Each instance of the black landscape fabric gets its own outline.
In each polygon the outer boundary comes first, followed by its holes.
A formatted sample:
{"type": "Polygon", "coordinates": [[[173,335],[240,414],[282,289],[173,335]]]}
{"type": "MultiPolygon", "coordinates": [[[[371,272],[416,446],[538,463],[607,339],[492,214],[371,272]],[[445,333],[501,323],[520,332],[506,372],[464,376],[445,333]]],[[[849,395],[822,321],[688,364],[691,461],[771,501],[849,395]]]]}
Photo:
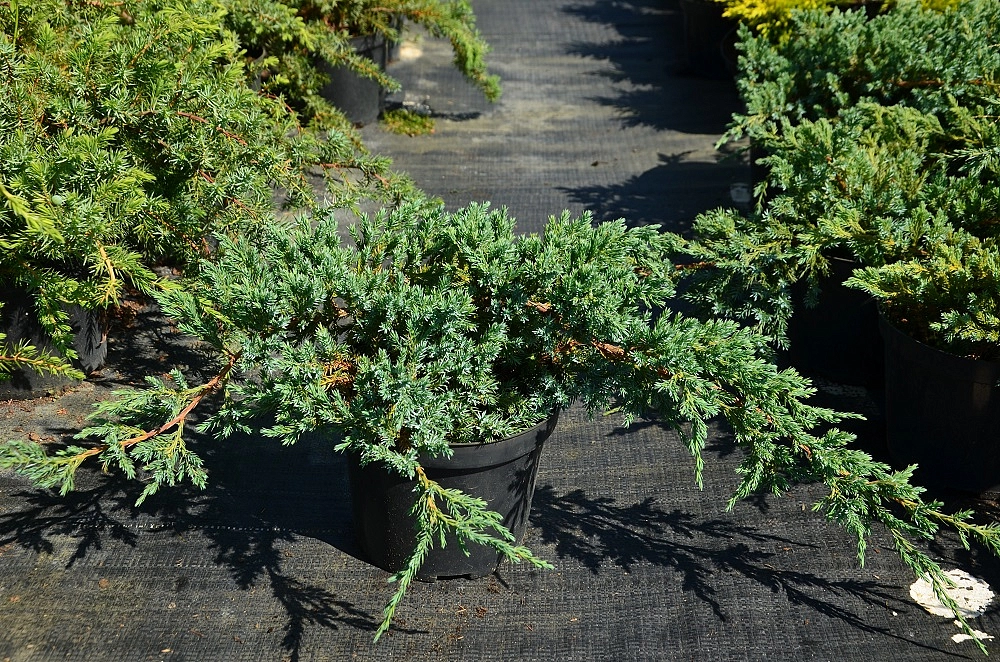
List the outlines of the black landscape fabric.
{"type": "MultiPolygon", "coordinates": [[[[345,464],[326,439],[310,438],[289,449],[255,437],[196,442],[210,469],[205,492],[183,485],[134,506],[142,486],[86,469],[76,491],[63,499],[9,473],[0,473],[0,660],[507,660],[930,661],[979,658],[974,643],[951,640],[960,631],[949,619],[931,615],[908,597],[913,577],[878,533],[861,568],[851,537],[809,509],[821,492],[806,485],[781,498],[763,497],[726,510],[739,458],[723,428],[711,431],[704,490],[696,488],[691,458],[675,432],[648,421],[623,430],[614,415],[589,421],[584,411],[567,410],[544,450],[525,544],[556,566],[548,572],[504,564],[493,577],[415,584],[398,612],[393,629],[377,644],[371,641],[392,588],[385,572],[366,563],[354,540],[345,464]]],[[[735,204],[730,191],[749,182],[747,160],[718,153],[713,146],[740,103],[732,80],[691,77],[683,55],[683,17],[676,2],[633,1],[483,0],[472,3],[505,91],[500,103],[490,106],[451,68],[449,47],[427,38],[406,44],[389,72],[404,84],[388,101],[421,108],[437,117],[437,133],[419,138],[391,135],[375,124],[364,127],[364,140],[453,209],[483,199],[509,208],[523,232],[537,231],[548,216],[564,210],[683,231],[699,211],[735,204]]],[[[95,400],[166,360],[197,367],[198,355],[152,308],[140,312],[134,337],[112,341],[104,373],[64,397],[0,404],[0,432],[59,441],[72,436],[95,400]]],[[[860,442],[882,452],[876,393],[821,382],[821,396],[831,405],[869,415],[857,428],[860,442]]],[[[999,564],[950,540],[930,548],[945,568],[961,567],[997,586],[999,564]]],[[[1000,635],[1000,620],[993,608],[972,626],[1000,635]]]]}

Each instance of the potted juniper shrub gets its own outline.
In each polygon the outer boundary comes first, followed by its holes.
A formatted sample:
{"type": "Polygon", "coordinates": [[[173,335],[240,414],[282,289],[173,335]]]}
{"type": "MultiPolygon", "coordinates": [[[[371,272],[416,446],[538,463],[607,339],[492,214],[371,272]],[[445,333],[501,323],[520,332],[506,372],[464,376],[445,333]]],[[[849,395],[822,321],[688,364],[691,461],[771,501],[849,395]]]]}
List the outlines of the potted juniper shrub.
{"type": "MultiPolygon", "coordinates": [[[[741,54],[737,83],[747,111],[736,115],[724,141],[748,137],[757,154],[768,154],[767,138],[785,121],[792,123],[831,117],[862,100],[889,105],[902,104],[928,112],[945,110],[952,96],[960,106],[981,95],[990,84],[980,77],[992,69],[996,54],[988,37],[995,33],[996,5],[987,1],[953,2],[949,0],[930,0],[888,4],[892,9],[868,18],[864,12],[845,11],[824,0],[816,1],[823,9],[811,9],[799,0],[776,2],[769,0],[725,0],[728,11],[743,22],[737,46],[741,54]],[[927,40],[931,33],[949,37],[927,40]]],[[[765,167],[758,181],[766,188],[765,167]]]]}
{"type": "Polygon", "coordinates": [[[982,239],[962,229],[949,229],[940,235],[927,237],[925,253],[909,260],[859,270],[846,284],[873,296],[881,305],[880,328],[885,344],[885,402],[888,451],[896,462],[919,465],[918,477],[926,484],[974,493],[995,492],[1000,488],[1000,314],[1000,248],[995,233],[982,239]]]}
{"type": "Polygon", "coordinates": [[[772,153],[762,161],[769,167],[769,196],[749,215],[730,210],[716,210],[697,217],[681,268],[688,277],[687,298],[704,310],[738,319],[775,338],[792,364],[838,383],[878,387],[882,381],[881,344],[877,328],[877,306],[869,296],[842,286],[856,268],[867,265],[876,266],[901,259],[919,251],[920,236],[928,226],[926,209],[954,204],[961,196],[938,165],[936,140],[944,136],[937,119],[906,107],[859,103],[831,119],[804,120],[794,125],[783,121],[766,141],[772,153]]]}
{"type": "Polygon", "coordinates": [[[272,215],[276,187],[287,206],[304,209],[314,202],[312,168],[324,163],[331,197],[345,202],[371,182],[390,182],[384,161],[370,157],[348,135],[329,130],[324,138],[302,129],[297,115],[280,101],[257,93],[249,87],[240,50],[223,26],[223,15],[214,3],[195,1],[183,5],[146,3],[130,8],[48,1],[0,5],[0,80],[7,93],[0,98],[0,285],[5,306],[0,366],[13,375],[1,388],[5,397],[36,395],[100,367],[106,347],[107,319],[126,295],[148,296],[165,283],[156,270],[192,268],[212,250],[216,233],[247,234],[272,215]],[[362,173],[349,180],[341,173],[362,173]]]}
{"type": "MultiPolygon", "coordinates": [[[[971,1],[951,10],[933,11],[903,6],[869,21],[839,13],[792,18],[811,27],[799,41],[775,46],[752,38],[747,41],[749,81],[743,81],[750,111],[734,125],[767,146],[768,180],[758,189],[762,202],[751,218],[720,210],[699,218],[693,240],[686,245],[689,297],[707,309],[736,318],[795,346],[812,337],[829,364],[842,368],[851,362],[878,369],[884,381],[888,448],[897,465],[919,464],[923,482],[980,493],[997,487],[996,338],[996,220],[1000,203],[994,154],[997,146],[995,80],[998,60],[995,45],[1000,16],[996,3],[971,1]],[[802,332],[802,300],[793,297],[798,286],[825,310],[825,325],[802,332]],[[862,333],[877,340],[886,362],[872,360],[872,343],[855,344],[862,333]],[[863,318],[842,307],[830,309],[827,303],[847,300],[863,318]],[[811,62],[808,72],[792,62],[811,62]],[[815,86],[818,77],[831,85],[815,86]],[[868,55],[877,44],[879,57],[868,55]]],[[[871,373],[858,380],[872,386],[871,373]]]]}
{"type": "Polygon", "coordinates": [[[386,92],[398,91],[399,85],[385,70],[390,44],[401,40],[403,28],[409,24],[421,26],[431,37],[448,40],[453,50],[455,67],[492,102],[499,98],[501,90],[498,78],[488,73],[484,57],[490,49],[476,28],[474,12],[467,0],[253,0],[227,0],[226,24],[237,34],[260,89],[269,94],[280,94],[289,100],[306,119],[320,127],[333,126],[344,128],[344,117],[349,124],[362,125],[375,121],[383,109],[386,92]],[[270,19],[262,22],[261,15],[270,19]]]}
{"type": "Polygon", "coordinates": [[[910,2],[869,20],[860,12],[811,12],[791,14],[791,39],[773,40],[744,31],[739,45],[744,53],[738,83],[748,111],[736,116],[724,140],[748,137],[763,172],[755,189],[758,205],[750,218],[719,210],[700,218],[695,229],[690,272],[695,280],[713,284],[693,296],[720,313],[732,314],[788,343],[798,365],[845,383],[879,385],[880,343],[874,302],[841,286],[856,267],[879,265],[907,257],[918,248],[921,229],[942,208],[959,225],[981,222],[972,218],[958,219],[966,202],[980,195],[969,177],[948,170],[946,154],[978,148],[967,118],[990,106],[989,90],[999,58],[993,46],[999,17],[996,3],[971,1],[951,10],[929,10],[910,2]],[[931,34],[949,36],[928,41],[931,34]]]}
{"type": "Polygon", "coordinates": [[[590,218],[552,217],[541,235],[518,236],[507,213],[480,203],[449,214],[439,202],[412,198],[348,227],[349,237],[332,213],[271,225],[257,238],[220,236],[217,254],[180,287],[159,292],[156,299],[182,330],[201,339],[217,353],[216,375],[193,386],[178,372],[98,406],[78,445],[52,452],[30,441],[15,440],[0,446],[0,467],[15,468],[44,486],[72,490],[74,472],[87,457],[147,480],[141,499],[152,497],[162,486],[185,480],[204,486],[207,476],[195,449],[186,443],[184,421],[195,409],[214,403],[198,427],[219,436],[253,429],[286,445],[318,431],[360,471],[380,478],[354,481],[359,516],[390,487],[407,498],[400,521],[386,522],[390,507],[376,513],[376,524],[358,523],[363,542],[378,563],[390,564],[397,586],[376,636],[385,632],[404,593],[426,564],[435,576],[475,573],[461,559],[476,555],[492,570],[500,559],[549,566],[520,542],[516,513],[530,508],[531,478],[519,479],[513,518],[496,510],[510,486],[501,480],[501,497],[451,485],[436,466],[451,457],[465,467],[467,451],[490,467],[508,462],[496,459],[496,444],[513,437],[515,462],[528,455],[524,468],[529,474],[559,411],[578,401],[593,413],[616,409],[625,424],[644,416],[676,429],[694,455],[694,478],[698,483],[709,419],[723,415],[745,455],[734,501],[764,490],[780,493],[801,481],[819,481],[830,490],[815,506],[857,536],[860,551],[876,522],[893,531],[902,559],[920,575],[928,574],[947,604],[956,606],[942,591],[948,582],[937,565],[909,537],[933,537],[942,524],[998,550],[998,530],[970,522],[971,513],[946,514],[939,503],[923,501],[907,470],[897,472],[848,446],[852,436],[831,426],[846,415],[808,403],[813,390],[806,378],[770,363],[762,336],[729,320],[700,321],[673,311],[675,239],[653,227],[628,228],[623,221],[594,225],[590,218]],[[381,525],[404,533],[407,554],[380,557],[376,548],[387,537],[364,528],[381,525]],[[460,560],[454,568],[438,566],[442,553],[460,560]]]}

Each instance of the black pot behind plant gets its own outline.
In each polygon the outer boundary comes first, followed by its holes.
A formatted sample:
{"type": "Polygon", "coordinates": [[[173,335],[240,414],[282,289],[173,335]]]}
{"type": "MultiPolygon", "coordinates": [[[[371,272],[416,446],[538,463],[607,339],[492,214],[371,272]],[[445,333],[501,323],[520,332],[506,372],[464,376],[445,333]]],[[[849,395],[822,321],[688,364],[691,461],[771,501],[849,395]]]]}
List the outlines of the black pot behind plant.
{"type": "Polygon", "coordinates": [[[997,491],[1000,486],[1000,361],[975,360],[948,353],[918,342],[882,318],[879,323],[885,345],[885,410],[888,450],[893,460],[901,466],[917,463],[919,480],[929,485],[976,493],[997,491]]]}
{"type": "Polygon", "coordinates": [[[392,63],[398,61],[400,54],[400,48],[403,40],[402,33],[404,25],[404,19],[402,15],[395,15],[391,21],[391,26],[396,32],[396,38],[387,41],[386,54],[386,59],[387,63],[392,63]]]}
{"type": "MultiPolygon", "coordinates": [[[[4,304],[0,318],[0,331],[6,335],[5,343],[10,347],[25,342],[41,352],[57,354],[47,333],[38,321],[32,297],[22,290],[13,290],[2,296],[4,304]]],[[[74,337],[73,346],[79,356],[72,364],[86,374],[103,367],[107,354],[107,342],[106,325],[100,311],[87,310],[77,305],[67,305],[66,309],[74,337]]],[[[25,399],[39,397],[64,390],[80,383],[78,379],[59,375],[42,374],[30,369],[18,366],[11,373],[8,379],[0,381],[0,399],[25,399]]]]}
{"type": "Polygon", "coordinates": [[[849,278],[857,263],[837,257],[830,259],[831,273],[820,282],[820,292],[816,307],[806,307],[803,303],[807,288],[805,281],[800,281],[791,288],[796,308],[788,324],[789,349],[787,358],[791,364],[805,373],[817,375],[837,383],[879,389],[883,382],[883,349],[878,330],[878,311],[876,302],[866,293],[844,287],[842,283],[849,278]]]}
{"type": "Polygon", "coordinates": [[[723,16],[723,5],[712,0],[679,0],[684,20],[684,33],[686,64],[682,73],[703,78],[723,80],[733,80],[737,72],[736,44],[737,22],[723,16]]]}
{"type": "MultiPolygon", "coordinates": [[[[333,66],[321,61],[321,70],[329,77],[329,81],[321,90],[322,97],[342,111],[351,122],[357,125],[365,125],[376,121],[384,108],[385,102],[385,91],[377,81],[362,76],[346,66],[333,66]]],[[[380,70],[384,71],[387,63],[387,43],[383,34],[358,36],[350,40],[351,45],[356,53],[372,61],[380,70]]]]}
{"type": "MultiPolygon", "coordinates": [[[[490,509],[502,515],[504,526],[520,541],[525,534],[542,446],[555,427],[558,418],[557,414],[517,436],[487,444],[455,444],[451,458],[421,456],[420,461],[428,477],[446,488],[458,489],[467,494],[486,500],[490,509]]],[[[403,569],[416,544],[416,521],[411,512],[414,505],[416,480],[408,480],[377,465],[361,466],[356,455],[349,455],[349,476],[358,541],[372,564],[392,572],[403,569]]],[[[452,534],[443,548],[436,543],[416,576],[423,581],[457,577],[482,577],[495,571],[501,559],[496,550],[469,542],[466,553],[452,534]]]]}

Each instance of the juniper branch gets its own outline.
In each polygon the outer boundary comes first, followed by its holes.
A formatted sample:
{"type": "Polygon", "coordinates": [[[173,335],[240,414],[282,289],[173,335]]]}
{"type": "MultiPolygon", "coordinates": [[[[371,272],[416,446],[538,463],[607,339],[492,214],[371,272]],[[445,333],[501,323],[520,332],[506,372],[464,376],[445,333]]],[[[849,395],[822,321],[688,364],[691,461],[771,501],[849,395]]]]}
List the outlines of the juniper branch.
{"type": "Polygon", "coordinates": [[[104,442],[88,448],[73,445],[49,454],[40,443],[22,440],[9,440],[0,445],[0,467],[14,469],[43,487],[58,488],[63,495],[74,489],[76,472],[89,458],[102,457],[105,471],[113,461],[129,478],[136,475],[130,452],[143,461],[146,468],[153,470],[152,481],[139,498],[140,503],[165,483],[173,484],[185,475],[199,485],[205,485],[200,458],[186,449],[183,439],[185,422],[203,400],[223,387],[238,359],[234,354],[228,362],[212,379],[200,386],[187,388],[178,372],[174,378],[181,382],[179,390],[159,389],[149,392],[116,391],[114,395],[122,399],[98,404],[89,418],[96,423],[75,435],[79,439],[100,437],[104,442]],[[133,420],[147,420],[161,412],[167,420],[147,429],[137,429],[133,420]],[[166,435],[167,443],[150,445],[146,443],[166,435]]]}
{"type": "Polygon", "coordinates": [[[465,544],[470,543],[488,546],[513,563],[527,562],[538,568],[552,569],[551,563],[537,557],[525,547],[514,545],[514,537],[503,525],[499,514],[488,510],[486,502],[453,489],[447,489],[428,477],[424,469],[418,466],[416,470],[417,484],[414,489],[416,500],[411,513],[416,519],[416,545],[404,568],[390,577],[390,582],[399,582],[383,613],[383,620],[375,634],[376,641],[389,629],[396,610],[427,556],[436,544],[443,548],[447,543],[447,535],[452,534],[465,554],[470,554],[465,544]],[[444,509],[438,504],[439,500],[445,504],[444,509]]]}

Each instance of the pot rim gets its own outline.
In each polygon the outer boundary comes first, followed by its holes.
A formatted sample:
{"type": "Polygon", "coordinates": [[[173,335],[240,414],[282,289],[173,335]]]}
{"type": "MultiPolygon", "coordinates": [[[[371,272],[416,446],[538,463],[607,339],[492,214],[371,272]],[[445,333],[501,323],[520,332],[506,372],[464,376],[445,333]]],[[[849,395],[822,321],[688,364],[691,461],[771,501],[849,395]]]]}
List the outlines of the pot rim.
{"type": "Polygon", "coordinates": [[[451,444],[452,453],[451,457],[429,455],[423,452],[419,456],[419,463],[426,468],[457,469],[506,463],[520,458],[532,452],[543,444],[555,428],[559,417],[558,408],[553,414],[525,431],[511,437],[492,442],[451,444]]]}
{"type": "Polygon", "coordinates": [[[961,371],[967,380],[995,387],[1000,379],[1000,361],[970,358],[942,350],[917,340],[893,324],[887,317],[884,312],[879,310],[879,325],[885,344],[894,346],[901,356],[911,360],[918,360],[926,362],[942,372],[961,371]]]}

